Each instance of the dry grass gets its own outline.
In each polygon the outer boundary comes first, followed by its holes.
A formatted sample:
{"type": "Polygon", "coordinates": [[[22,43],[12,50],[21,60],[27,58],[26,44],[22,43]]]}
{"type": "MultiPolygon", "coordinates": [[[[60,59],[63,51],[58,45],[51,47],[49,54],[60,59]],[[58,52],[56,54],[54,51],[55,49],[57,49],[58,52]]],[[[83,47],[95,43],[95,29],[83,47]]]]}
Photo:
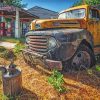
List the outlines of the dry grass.
{"type": "MultiPolygon", "coordinates": [[[[22,56],[19,56],[17,60],[15,62],[22,70],[23,87],[22,91],[18,98],[18,100],[100,100],[100,77],[96,75],[92,74],[93,75],[89,75],[86,71],[82,71],[78,73],[66,73],[64,74],[64,78],[65,84],[64,82],[65,87],[69,89],[69,91],[67,93],[61,94],[56,91],[47,81],[48,75],[50,75],[51,72],[42,68],[38,66],[39,67],[31,67],[26,64],[23,59],[22,56]]],[[[5,61],[4,59],[0,58],[0,64],[9,64],[9,61],[5,61]]],[[[2,92],[2,90],[0,87],[0,92],[2,92]]],[[[99,74],[100,76],[100,73],[99,74]]]]}

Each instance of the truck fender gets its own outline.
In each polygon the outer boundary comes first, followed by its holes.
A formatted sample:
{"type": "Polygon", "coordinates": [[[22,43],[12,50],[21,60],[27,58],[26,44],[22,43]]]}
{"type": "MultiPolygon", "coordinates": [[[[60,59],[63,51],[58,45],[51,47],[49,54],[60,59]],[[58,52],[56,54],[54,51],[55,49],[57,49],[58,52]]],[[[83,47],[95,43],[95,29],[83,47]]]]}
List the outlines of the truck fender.
{"type": "Polygon", "coordinates": [[[74,41],[66,43],[67,44],[63,44],[64,49],[60,50],[62,52],[63,51],[63,53],[61,53],[60,59],[61,57],[63,62],[64,61],[65,61],[72,58],[81,44],[85,44],[87,46],[93,51],[93,38],[91,33],[85,30],[85,31],[82,32],[84,33],[80,33],[76,34],[78,33],[73,34],[78,36],[77,37],[74,41]]]}

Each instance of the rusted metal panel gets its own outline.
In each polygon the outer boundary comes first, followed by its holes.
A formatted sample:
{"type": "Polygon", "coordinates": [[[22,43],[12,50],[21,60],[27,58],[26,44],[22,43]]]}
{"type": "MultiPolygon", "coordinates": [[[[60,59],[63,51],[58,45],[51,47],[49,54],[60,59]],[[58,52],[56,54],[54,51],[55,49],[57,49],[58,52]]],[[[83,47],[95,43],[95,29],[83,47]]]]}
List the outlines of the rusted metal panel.
{"type": "Polygon", "coordinates": [[[79,44],[75,41],[73,41],[77,43],[77,45],[73,45],[70,41],[70,43],[65,43],[67,44],[64,43],[59,49],[59,55],[62,61],[65,61],[69,59],[73,56],[76,51],[79,44]]]}
{"type": "Polygon", "coordinates": [[[62,62],[61,61],[57,61],[46,59],[45,63],[48,67],[50,69],[55,69],[62,70],[62,62]]]}
{"type": "Polygon", "coordinates": [[[62,70],[62,62],[61,61],[57,61],[46,59],[45,55],[43,58],[43,55],[42,55],[35,53],[29,51],[28,53],[28,50],[23,50],[23,55],[25,60],[30,63],[38,65],[41,65],[43,67],[50,69],[50,70],[55,68],[59,70],[62,70]]]}
{"type": "MultiPolygon", "coordinates": [[[[55,67],[55,69],[57,65],[59,70],[60,69],[62,65],[61,65],[62,63],[60,62],[65,61],[67,60],[72,58],[71,57],[74,55],[82,41],[83,40],[85,40],[92,45],[93,41],[92,39],[93,39],[91,35],[88,31],[81,29],[60,29],[56,30],[50,30],[40,31],[36,31],[30,32],[26,34],[26,38],[30,38],[27,40],[30,41],[26,44],[28,44],[29,53],[28,51],[29,54],[26,54],[27,57],[26,58],[29,62],[37,64],[40,63],[43,65],[43,64],[42,63],[48,64],[43,66],[48,66],[48,67],[52,66],[51,69],[55,67]],[[54,49],[50,50],[49,49],[48,45],[48,41],[50,37],[54,37],[57,41],[59,45],[54,49]],[[41,54],[42,55],[41,60],[36,55],[35,57],[32,55],[35,55],[35,53],[38,54],[41,54]],[[44,63],[44,59],[43,58],[44,54],[48,60],[47,61],[48,63],[44,63]],[[49,34],[47,37],[48,32],[49,34]],[[40,61],[42,60],[43,60],[43,61],[42,62],[40,61]]],[[[46,62],[46,58],[45,61],[46,62]]]]}

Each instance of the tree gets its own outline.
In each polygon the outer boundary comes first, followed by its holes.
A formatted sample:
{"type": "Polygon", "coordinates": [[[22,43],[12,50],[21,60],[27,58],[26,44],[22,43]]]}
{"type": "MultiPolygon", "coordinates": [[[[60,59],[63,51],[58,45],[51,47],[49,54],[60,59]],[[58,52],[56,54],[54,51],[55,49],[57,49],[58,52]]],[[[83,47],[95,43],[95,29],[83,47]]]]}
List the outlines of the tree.
{"type": "Polygon", "coordinates": [[[77,0],[79,1],[75,2],[73,6],[76,6],[84,4],[85,1],[85,4],[92,5],[92,6],[100,4],[100,0],[77,0]]]}
{"type": "Polygon", "coordinates": [[[4,0],[4,3],[8,5],[14,5],[12,6],[23,8],[27,6],[27,4],[22,4],[22,0],[4,0]]]}

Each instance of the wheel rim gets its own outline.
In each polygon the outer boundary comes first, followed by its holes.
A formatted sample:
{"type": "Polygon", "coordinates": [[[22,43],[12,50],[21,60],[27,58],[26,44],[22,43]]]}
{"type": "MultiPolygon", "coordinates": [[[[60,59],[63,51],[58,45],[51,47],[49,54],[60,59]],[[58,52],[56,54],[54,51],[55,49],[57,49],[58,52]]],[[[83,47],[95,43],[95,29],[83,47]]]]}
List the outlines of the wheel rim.
{"type": "Polygon", "coordinates": [[[72,61],[72,66],[76,69],[85,69],[90,67],[91,59],[89,54],[85,51],[81,51],[77,53],[72,61]]]}

